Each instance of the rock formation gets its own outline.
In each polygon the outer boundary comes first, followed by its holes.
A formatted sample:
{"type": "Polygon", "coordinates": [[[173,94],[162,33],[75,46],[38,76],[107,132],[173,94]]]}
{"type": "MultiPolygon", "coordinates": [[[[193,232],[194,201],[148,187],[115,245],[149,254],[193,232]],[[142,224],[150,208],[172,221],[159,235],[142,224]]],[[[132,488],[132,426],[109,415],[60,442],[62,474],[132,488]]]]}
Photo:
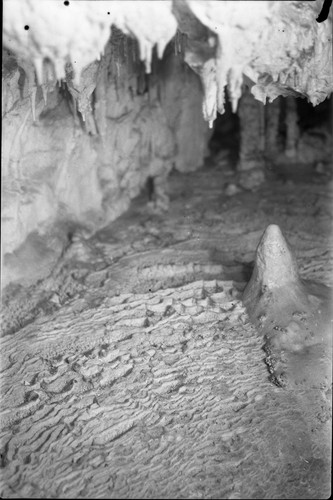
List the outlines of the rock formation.
{"type": "Polygon", "coordinates": [[[266,360],[274,382],[279,385],[298,389],[305,388],[329,388],[331,381],[331,325],[332,317],[330,289],[323,285],[302,280],[298,271],[296,259],[294,254],[278,226],[273,224],[267,227],[257,247],[254,270],[251,278],[243,293],[243,302],[252,321],[264,335],[265,341],[266,360]]]}

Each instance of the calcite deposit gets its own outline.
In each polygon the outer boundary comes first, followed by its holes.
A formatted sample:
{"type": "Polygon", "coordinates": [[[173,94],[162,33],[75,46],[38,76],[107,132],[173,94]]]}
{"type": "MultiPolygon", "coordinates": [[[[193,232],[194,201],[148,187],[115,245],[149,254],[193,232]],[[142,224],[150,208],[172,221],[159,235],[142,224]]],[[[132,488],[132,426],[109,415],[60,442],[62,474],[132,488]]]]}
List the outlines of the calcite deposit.
{"type": "Polygon", "coordinates": [[[324,285],[303,280],[298,271],[296,258],[280,229],[277,225],[271,224],[266,229],[259,243],[256,253],[255,265],[252,276],[243,294],[243,302],[253,322],[265,336],[266,361],[272,376],[273,381],[279,385],[300,390],[302,388],[329,388],[331,384],[331,365],[330,354],[332,338],[331,325],[333,316],[331,304],[332,298],[330,289],[324,285]]]}

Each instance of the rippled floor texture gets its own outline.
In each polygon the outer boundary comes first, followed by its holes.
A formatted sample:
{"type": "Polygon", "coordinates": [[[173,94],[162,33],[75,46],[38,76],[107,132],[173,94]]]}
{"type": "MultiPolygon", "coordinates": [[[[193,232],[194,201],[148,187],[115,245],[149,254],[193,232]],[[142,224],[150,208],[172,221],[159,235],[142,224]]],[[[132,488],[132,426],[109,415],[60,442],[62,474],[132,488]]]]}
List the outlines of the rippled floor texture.
{"type": "Polygon", "coordinates": [[[7,498],[117,498],[316,499],[329,497],[331,486],[331,392],[326,390],[289,389],[278,387],[270,381],[263,348],[263,337],[250,322],[241,300],[241,293],[251,274],[256,246],[267,224],[278,224],[295,249],[301,276],[331,286],[332,270],[332,186],[321,178],[270,180],[255,193],[243,192],[228,197],[225,186],[234,178],[227,157],[190,175],[173,174],[170,180],[170,208],[168,213],[158,214],[148,206],[146,194],[134,201],[131,210],[88,240],[78,231],[50,276],[29,288],[16,286],[5,292],[3,299],[3,333],[1,351],[1,497],[7,498]]]}

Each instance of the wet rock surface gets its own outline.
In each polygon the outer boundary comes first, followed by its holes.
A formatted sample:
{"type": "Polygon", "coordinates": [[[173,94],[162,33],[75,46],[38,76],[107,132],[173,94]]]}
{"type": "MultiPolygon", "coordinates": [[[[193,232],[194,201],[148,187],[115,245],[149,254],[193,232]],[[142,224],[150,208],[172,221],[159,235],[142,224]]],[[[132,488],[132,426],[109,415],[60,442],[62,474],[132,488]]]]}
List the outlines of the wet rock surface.
{"type": "MultiPolygon", "coordinates": [[[[147,205],[147,196],[139,196],[127,213],[92,237],[76,232],[49,277],[30,287],[17,286],[5,290],[3,302],[3,332],[1,351],[1,393],[3,397],[1,419],[2,496],[6,498],[26,497],[32,498],[320,498],[330,495],[330,390],[309,382],[278,387],[270,380],[263,349],[265,340],[261,329],[252,324],[241,299],[243,289],[251,276],[256,245],[265,227],[273,223],[282,228],[292,246],[298,250],[297,261],[301,279],[329,285],[332,269],[330,231],[332,198],[329,186],[318,179],[308,184],[297,178],[293,183],[267,182],[255,193],[241,192],[230,197],[224,191],[225,184],[234,182],[227,157],[217,165],[211,164],[190,176],[175,174],[170,177],[170,209],[164,216],[153,213],[147,205]]],[[[297,338],[300,318],[293,318],[288,323],[287,337],[297,338]]],[[[301,373],[304,365],[297,350],[287,354],[298,360],[290,364],[296,373],[301,373]]],[[[308,348],[321,351],[323,343],[318,342],[308,348]]],[[[318,285],[312,285],[312,295],[318,298],[318,285]]],[[[295,373],[288,373],[289,379],[297,380],[295,373]]]]}

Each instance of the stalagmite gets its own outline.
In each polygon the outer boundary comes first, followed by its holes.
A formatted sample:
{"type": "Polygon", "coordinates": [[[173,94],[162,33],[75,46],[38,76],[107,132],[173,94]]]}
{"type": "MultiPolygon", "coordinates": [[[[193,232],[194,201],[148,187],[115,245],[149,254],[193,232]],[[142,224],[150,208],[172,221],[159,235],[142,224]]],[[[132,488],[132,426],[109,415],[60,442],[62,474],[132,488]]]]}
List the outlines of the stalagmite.
{"type": "Polygon", "coordinates": [[[255,264],[251,278],[243,293],[243,302],[252,321],[264,336],[265,340],[266,359],[273,381],[278,385],[291,388],[318,387],[329,377],[329,361],[326,352],[331,342],[331,326],[332,318],[331,295],[330,290],[323,285],[302,280],[298,270],[296,258],[290,246],[283,235],[280,227],[272,223],[266,229],[260,241],[256,251],[255,264]]]}
{"type": "Polygon", "coordinates": [[[276,159],[278,153],[280,148],[279,139],[279,123],[281,103],[280,97],[272,102],[267,104],[265,110],[265,158],[272,160],[276,159]]]}
{"type": "Polygon", "coordinates": [[[287,157],[291,159],[295,159],[297,152],[297,144],[299,137],[298,117],[297,112],[297,104],[295,99],[291,97],[287,97],[286,102],[286,125],[287,133],[286,138],[285,153],[287,157]]]}
{"type": "MultiPolygon", "coordinates": [[[[243,301],[251,317],[258,322],[263,307],[260,301],[265,299],[265,293],[267,293],[267,297],[281,288],[286,286],[291,285],[301,290],[302,286],[300,280],[296,259],[281,231],[278,225],[272,224],[265,229],[256,251],[255,265],[251,279],[244,292],[243,297],[243,301]]],[[[289,301],[289,296],[284,299],[289,301]]],[[[304,306],[308,305],[306,300],[304,306]]]]}
{"type": "Polygon", "coordinates": [[[241,138],[239,156],[237,167],[239,174],[239,183],[243,188],[251,190],[258,188],[264,180],[265,175],[264,141],[264,125],[263,121],[264,113],[264,105],[255,99],[248,88],[244,86],[243,90],[243,94],[240,100],[238,111],[238,115],[240,118],[240,132],[241,138]]]}

